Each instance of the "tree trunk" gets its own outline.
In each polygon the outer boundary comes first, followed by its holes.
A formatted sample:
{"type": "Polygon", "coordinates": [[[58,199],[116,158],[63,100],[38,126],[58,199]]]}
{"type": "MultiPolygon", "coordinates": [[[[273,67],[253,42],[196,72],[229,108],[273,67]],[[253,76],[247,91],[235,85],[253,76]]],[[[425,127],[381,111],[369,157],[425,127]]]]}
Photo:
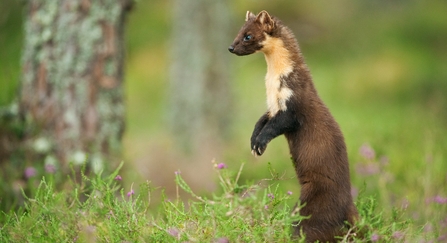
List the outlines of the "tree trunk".
{"type": "Polygon", "coordinates": [[[27,8],[25,26],[25,41],[22,59],[23,73],[20,96],[20,112],[24,116],[27,126],[27,140],[28,154],[39,154],[45,161],[46,165],[58,166],[66,170],[68,162],[79,163],[89,162],[95,171],[103,168],[109,156],[120,151],[124,122],[123,85],[123,57],[124,53],[123,30],[126,13],[132,4],[131,0],[29,0],[27,8]]]}
{"type": "Polygon", "coordinates": [[[175,138],[183,147],[192,152],[204,149],[204,145],[220,141],[227,131],[229,119],[230,96],[227,53],[229,16],[226,0],[209,1],[205,0],[175,0],[174,5],[174,15],[172,41],[172,60],[170,86],[170,122],[175,138]]]}

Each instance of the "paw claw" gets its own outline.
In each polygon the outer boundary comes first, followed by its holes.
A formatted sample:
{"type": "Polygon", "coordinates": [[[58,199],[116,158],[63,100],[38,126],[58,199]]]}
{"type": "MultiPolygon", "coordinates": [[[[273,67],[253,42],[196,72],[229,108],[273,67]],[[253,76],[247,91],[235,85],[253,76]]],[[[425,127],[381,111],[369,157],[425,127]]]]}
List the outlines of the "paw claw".
{"type": "Polygon", "coordinates": [[[251,153],[254,157],[258,157],[258,156],[255,151],[254,148],[252,151],[251,149],[251,153]]]}

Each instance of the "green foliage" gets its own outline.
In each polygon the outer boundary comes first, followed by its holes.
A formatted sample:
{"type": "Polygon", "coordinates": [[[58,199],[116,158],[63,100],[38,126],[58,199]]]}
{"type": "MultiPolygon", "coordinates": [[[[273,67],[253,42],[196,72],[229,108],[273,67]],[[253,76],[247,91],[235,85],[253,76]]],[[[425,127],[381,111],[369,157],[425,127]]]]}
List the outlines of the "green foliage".
{"type": "Polygon", "coordinates": [[[373,241],[390,242],[394,242],[405,239],[412,239],[415,237],[411,235],[410,230],[414,227],[411,221],[407,219],[402,219],[403,211],[396,209],[394,209],[391,217],[385,215],[383,211],[379,211],[377,207],[378,206],[378,202],[376,198],[371,196],[369,197],[360,196],[356,204],[360,215],[360,219],[355,228],[364,239],[369,239],[373,241]]]}
{"type": "MultiPolygon", "coordinates": [[[[357,188],[366,182],[365,190],[357,199],[357,205],[362,216],[360,225],[365,226],[364,236],[367,240],[374,236],[394,241],[393,234],[404,233],[406,242],[429,242],[446,234],[447,204],[437,203],[433,198],[446,196],[447,147],[446,110],[447,71],[445,64],[447,60],[445,40],[447,36],[446,1],[440,0],[418,1],[299,1],[230,1],[233,17],[228,21],[236,33],[247,10],[257,11],[265,9],[275,14],[294,30],[310,68],[319,93],[328,106],[344,132],[351,164],[352,187],[357,188]],[[365,175],[358,172],[358,165],[381,164],[380,157],[387,157],[389,163],[381,166],[377,174],[365,175]],[[377,157],[372,161],[364,161],[358,151],[365,142],[376,151],[377,157]],[[402,224],[392,225],[396,212],[402,224]]],[[[139,164],[142,158],[153,157],[163,163],[163,171],[173,167],[169,154],[176,150],[170,146],[164,119],[165,115],[170,46],[171,6],[169,1],[139,1],[129,16],[126,34],[127,63],[126,76],[127,121],[125,149],[130,168],[136,160],[137,171],[146,176],[139,164]],[[158,153],[164,149],[169,152],[158,153]]],[[[261,54],[242,58],[231,57],[232,88],[234,93],[233,132],[231,141],[224,145],[225,159],[231,167],[241,160],[248,161],[250,170],[239,177],[243,181],[257,180],[270,175],[266,163],[271,162],[272,170],[287,177],[295,176],[288,158],[287,144],[280,138],[273,140],[265,154],[256,160],[250,157],[248,140],[254,123],[265,110],[265,92],[262,81],[265,74],[265,62],[261,54]]],[[[7,105],[14,98],[20,74],[20,59],[23,33],[20,1],[0,1],[0,43],[3,48],[0,57],[0,105],[7,105]]],[[[44,173],[35,160],[27,161],[19,160],[20,166],[3,169],[5,175],[0,178],[0,200],[18,200],[17,185],[33,185],[35,181],[16,180],[22,176],[25,166],[34,166],[53,188],[58,188],[59,179],[51,181],[51,175],[44,173]],[[4,190],[11,190],[13,185],[15,192],[6,194],[4,190]]],[[[150,235],[157,241],[178,241],[167,232],[171,227],[181,231],[181,238],[193,234],[176,224],[167,222],[165,206],[168,202],[164,201],[157,216],[149,210],[139,218],[145,223],[141,234],[150,235]],[[162,229],[152,225],[153,219],[162,229]]],[[[80,238],[96,237],[107,220],[93,217],[93,212],[84,207],[74,228],[80,238]]],[[[25,220],[28,210],[15,216],[11,213],[1,214],[1,242],[8,241],[13,233],[26,236],[32,232],[21,226],[19,219],[25,220]]],[[[132,199],[148,203],[154,185],[143,183],[149,189],[139,189],[132,199]]],[[[299,187],[294,179],[280,181],[272,187],[297,192],[299,187]]],[[[73,213],[79,212],[87,197],[78,189],[77,202],[67,210],[73,213]]],[[[116,193],[117,209],[130,201],[120,186],[116,193]]],[[[254,185],[247,183],[234,186],[234,195],[241,195],[254,185]]],[[[195,222],[188,203],[172,202],[195,222]]],[[[128,225],[126,207],[118,224],[124,227],[128,225]]],[[[270,193],[258,185],[258,199],[270,193]]],[[[102,202],[98,199],[90,203],[101,209],[102,202]]],[[[26,190],[29,197],[34,198],[34,190],[26,190]]],[[[224,197],[226,189],[222,188],[219,197],[224,197]]],[[[197,204],[206,204],[192,196],[197,204]]],[[[216,237],[223,236],[228,232],[219,232],[216,237]]],[[[234,36],[227,36],[229,45],[234,36]]],[[[74,195],[67,194],[73,203],[74,195]]],[[[58,189],[54,194],[65,194],[58,189]]],[[[206,200],[220,201],[214,197],[206,200]]],[[[167,176],[166,184],[172,180],[167,176]]],[[[221,182],[221,187],[228,185],[221,182]]]]}
{"type": "MultiPolygon", "coordinates": [[[[301,220],[301,216],[292,216],[293,208],[288,206],[292,198],[290,193],[281,191],[275,179],[266,179],[268,186],[261,186],[261,183],[240,185],[238,181],[242,172],[242,167],[236,174],[230,170],[214,166],[223,192],[209,198],[196,195],[177,171],[175,180],[178,188],[186,191],[191,198],[187,201],[179,197],[172,201],[163,196],[163,201],[157,214],[149,209],[153,188],[149,182],[139,185],[139,192],[135,193],[132,187],[127,194],[120,184],[119,168],[109,176],[98,175],[92,178],[83,175],[81,181],[73,184],[73,189],[58,191],[51,182],[44,177],[36,190],[33,198],[27,197],[24,209],[18,212],[3,213],[0,229],[0,242],[163,242],[304,242],[303,238],[293,239],[291,235],[293,223],[301,220]]],[[[360,196],[357,204],[361,217],[359,221],[345,236],[341,237],[340,242],[362,242],[377,239],[384,242],[400,240],[427,239],[433,237],[420,231],[415,231],[413,222],[401,219],[403,213],[396,209],[391,216],[387,216],[379,209],[375,198],[360,196]]]]}
{"type": "Polygon", "coordinates": [[[238,242],[258,241],[277,242],[284,242],[290,240],[292,223],[300,220],[299,216],[290,216],[291,209],[286,202],[290,200],[290,195],[278,189],[278,186],[265,188],[255,185],[240,186],[237,181],[239,177],[233,178],[230,171],[222,169],[216,169],[223,192],[222,195],[214,195],[212,199],[207,199],[196,195],[178,173],[176,177],[176,182],[178,186],[190,194],[195,200],[188,203],[188,210],[185,210],[185,205],[178,200],[175,203],[168,201],[164,204],[165,212],[172,212],[165,216],[165,224],[175,228],[178,232],[178,240],[190,240],[202,242],[206,242],[223,237],[238,242]]]}

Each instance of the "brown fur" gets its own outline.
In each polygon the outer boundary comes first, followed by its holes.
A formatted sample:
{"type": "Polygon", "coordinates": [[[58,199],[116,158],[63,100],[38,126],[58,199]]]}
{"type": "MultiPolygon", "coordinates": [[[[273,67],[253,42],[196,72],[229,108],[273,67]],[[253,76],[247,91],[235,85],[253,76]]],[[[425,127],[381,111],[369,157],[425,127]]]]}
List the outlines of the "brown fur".
{"type": "Polygon", "coordinates": [[[267,99],[268,109],[267,113],[261,117],[255,127],[252,138],[252,154],[257,155],[262,155],[269,141],[279,135],[284,134],[287,139],[294,165],[301,187],[300,201],[303,206],[299,214],[311,217],[302,221],[295,227],[295,236],[299,235],[301,228],[306,236],[306,242],[313,242],[317,240],[321,242],[336,242],[335,236],[343,235],[346,221],[352,226],[359,216],[352,200],[347,152],[343,136],[338,125],[327,108],[319,97],[315,88],[308,68],[305,63],[293,33],[276,18],[269,15],[266,11],[262,11],[257,16],[247,11],[246,21],[229,49],[233,53],[240,55],[248,55],[259,51],[264,53],[268,65],[266,79],[267,99]]]}

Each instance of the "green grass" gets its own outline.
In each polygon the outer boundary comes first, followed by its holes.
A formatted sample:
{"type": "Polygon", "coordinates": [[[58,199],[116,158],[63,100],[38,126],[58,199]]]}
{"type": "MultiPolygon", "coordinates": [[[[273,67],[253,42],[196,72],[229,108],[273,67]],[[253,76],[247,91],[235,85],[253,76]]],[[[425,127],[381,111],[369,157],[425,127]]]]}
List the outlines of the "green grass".
{"type": "MultiPolygon", "coordinates": [[[[71,190],[56,190],[51,178],[42,178],[32,197],[26,197],[25,207],[18,212],[2,213],[0,224],[0,241],[5,242],[224,242],[303,242],[303,238],[291,238],[292,224],[302,218],[291,215],[296,196],[279,188],[278,182],[282,179],[272,170],[273,178],[263,179],[262,183],[250,184],[240,182],[240,176],[244,173],[243,164],[237,172],[224,168],[220,169],[215,163],[214,170],[220,183],[220,192],[208,197],[199,196],[194,193],[180,173],[176,173],[175,181],[178,190],[183,190],[189,194],[188,200],[179,196],[172,201],[162,195],[163,201],[160,206],[151,209],[151,201],[156,190],[148,181],[137,186],[123,187],[121,180],[116,180],[119,169],[107,176],[98,175],[93,177],[81,176],[83,180],[71,183],[71,190]]],[[[411,241],[435,239],[440,233],[432,231],[424,232],[421,227],[416,227],[410,220],[403,218],[401,210],[394,209],[388,217],[379,206],[375,197],[361,195],[356,203],[362,219],[345,235],[340,238],[341,242],[361,242],[377,239],[381,242],[411,241]]]]}
{"type": "MultiPolygon", "coordinates": [[[[87,242],[91,235],[102,241],[135,241],[182,241],[198,239],[207,242],[220,237],[231,237],[232,241],[238,241],[237,236],[249,231],[258,232],[263,225],[252,225],[242,219],[230,219],[223,204],[232,202],[240,206],[240,210],[251,209],[256,212],[240,211],[259,222],[277,212],[290,211],[297,199],[300,189],[289,158],[287,143],[283,137],[273,140],[262,157],[256,159],[251,156],[248,141],[255,122],[265,110],[265,90],[264,86],[265,62],[261,54],[244,57],[231,57],[231,87],[234,95],[231,134],[215,158],[228,164],[228,177],[230,181],[236,181],[231,171],[238,171],[242,160],[247,163],[238,181],[239,188],[257,188],[252,198],[241,198],[237,192],[231,198],[225,198],[229,191],[219,186],[219,176],[206,169],[213,156],[212,152],[199,163],[178,153],[166,125],[167,94],[169,79],[170,4],[166,2],[139,1],[130,15],[126,32],[127,50],[125,86],[127,97],[127,128],[124,140],[124,152],[127,170],[121,172],[124,180],[120,182],[98,178],[87,178],[83,186],[61,186],[64,176],[44,174],[37,161],[20,161],[4,171],[5,177],[0,178],[2,193],[7,191],[14,202],[6,208],[21,204],[19,186],[26,187],[27,207],[16,214],[5,212],[0,217],[2,224],[2,239],[32,241],[39,242],[38,234],[52,234],[54,241],[72,241],[77,237],[87,242]],[[219,203],[210,205],[180,190],[177,196],[174,170],[182,170],[182,177],[197,195],[219,203]],[[281,202],[283,206],[273,211],[264,211],[265,195],[272,192],[279,195],[292,190],[293,195],[281,202]],[[34,165],[47,181],[41,185],[39,194],[33,189],[41,180],[27,181],[23,180],[23,168],[34,165]],[[212,231],[213,238],[200,238],[200,228],[212,231]],[[271,170],[281,174],[281,180],[261,180],[271,176],[271,170]],[[215,221],[223,222],[214,231],[205,227],[215,221]],[[131,200],[126,196],[133,182],[136,193],[131,200]],[[109,192],[108,201],[104,200],[104,193],[85,195],[89,191],[109,192]],[[168,229],[176,229],[180,236],[179,240],[168,233],[168,229]],[[113,207],[116,218],[107,215],[113,207]],[[43,226],[50,221],[56,225],[47,228],[43,226]],[[139,233],[131,232],[131,228],[138,229],[139,233]],[[43,195],[52,195],[47,201],[43,195]],[[146,199],[151,194],[151,203],[146,199]],[[183,215],[173,213],[180,211],[183,215]]],[[[382,3],[385,7],[372,2],[334,1],[329,8],[322,2],[262,1],[232,2],[233,18],[229,21],[236,33],[246,10],[258,11],[264,9],[274,12],[295,31],[321,97],[328,106],[342,129],[348,149],[353,187],[361,192],[356,201],[365,221],[362,225],[373,225],[364,238],[369,239],[375,233],[390,242],[395,232],[403,233],[407,242],[429,242],[445,235],[447,231],[446,221],[447,205],[440,199],[447,198],[447,100],[445,95],[447,91],[447,50],[445,42],[447,36],[446,1],[432,0],[422,3],[414,1],[382,3]],[[373,159],[363,158],[359,150],[366,143],[376,152],[373,159]],[[360,168],[369,165],[380,169],[377,173],[362,174],[360,168]]],[[[0,9],[3,17],[0,21],[0,42],[3,47],[0,57],[0,105],[6,105],[14,99],[20,75],[20,50],[22,43],[20,6],[14,0],[8,0],[0,9]]],[[[281,231],[278,241],[287,235],[288,215],[278,220],[282,226],[269,224],[269,230],[281,231]]],[[[228,36],[229,44],[234,36],[228,36]]]]}

